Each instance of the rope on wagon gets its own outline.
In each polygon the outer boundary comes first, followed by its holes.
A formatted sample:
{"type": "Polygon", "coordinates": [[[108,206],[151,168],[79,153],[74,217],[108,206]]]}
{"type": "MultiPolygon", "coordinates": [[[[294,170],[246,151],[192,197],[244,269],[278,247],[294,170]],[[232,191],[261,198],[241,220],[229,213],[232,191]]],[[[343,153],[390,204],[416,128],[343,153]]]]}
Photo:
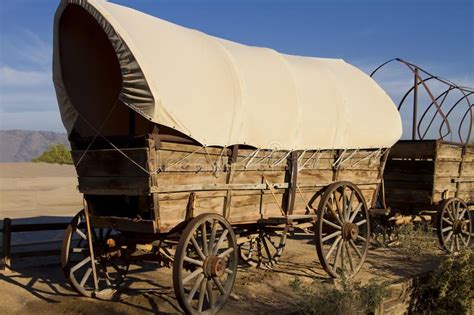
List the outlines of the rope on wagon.
{"type": "Polygon", "coordinates": [[[297,184],[296,186],[298,193],[299,191],[300,196],[304,203],[306,208],[307,213],[311,212],[311,208],[312,210],[313,208],[309,206],[309,205],[304,197],[304,196],[299,186],[297,184]]]}
{"type": "Polygon", "coordinates": [[[358,160],[350,166],[353,167],[357,165],[361,162],[367,159],[370,159],[375,156],[379,156],[378,154],[380,153],[382,149],[380,148],[375,151],[372,152],[366,156],[358,160]]]}
{"type": "Polygon", "coordinates": [[[341,154],[332,165],[333,167],[337,168],[339,164],[339,163],[343,157],[347,150],[348,149],[344,149],[342,153],[341,154]]]}
{"type": "Polygon", "coordinates": [[[286,160],[286,159],[293,151],[294,150],[290,150],[287,154],[283,156],[283,157],[272,164],[271,165],[270,167],[272,168],[276,166],[277,165],[279,165],[282,161],[286,160]]]}
{"type": "Polygon", "coordinates": [[[82,161],[85,155],[86,155],[97,138],[108,120],[109,119],[111,114],[115,108],[118,103],[118,98],[117,100],[108,113],[98,130],[93,127],[80,113],[81,112],[77,111],[78,116],[80,116],[82,120],[84,120],[96,133],[91,141],[88,145],[86,149],[81,156],[78,161],[76,165],[76,167],[78,167],[82,161]]]}
{"type": "Polygon", "coordinates": [[[341,160],[337,166],[336,166],[337,168],[341,167],[344,163],[350,160],[359,150],[359,148],[355,149],[347,158],[341,160]]]}
{"type": "Polygon", "coordinates": [[[180,159],[166,166],[168,167],[165,168],[171,168],[177,165],[182,163],[185,160],[201,150],[202,150],[202,147],[199,147],[199,148],[192,152],[186,155],[180,159]]]}

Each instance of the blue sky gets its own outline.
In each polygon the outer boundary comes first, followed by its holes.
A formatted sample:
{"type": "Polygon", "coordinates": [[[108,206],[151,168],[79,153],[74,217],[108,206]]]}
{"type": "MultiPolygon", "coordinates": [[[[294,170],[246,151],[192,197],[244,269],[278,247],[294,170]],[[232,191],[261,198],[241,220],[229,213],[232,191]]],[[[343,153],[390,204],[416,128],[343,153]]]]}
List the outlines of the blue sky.
{"type": "MultiPolygon", "coordinates": [[[[368,72],[387,59],[401,57],[438,74],[468,86],[474,86],[474,1],[443,0],[419,1],[389,0],[327,1],[266,1],[262,0],[248,1],[199,1],[113,0],[113,2],[131,7],[184,26],[194,28],[216,36],[251,45],[267,46],[286,53],[321,57],[342,58],[368,72]]],[[[51,82],[52,21],[58,1],[48,0],[0,0],[0,129],[25,129],[63,131],[51,82]]],[[[404,71],[397,69],[376,78],[395,99],[400,96],[402,88],[411,82],[412,78],[404,71]]]]}

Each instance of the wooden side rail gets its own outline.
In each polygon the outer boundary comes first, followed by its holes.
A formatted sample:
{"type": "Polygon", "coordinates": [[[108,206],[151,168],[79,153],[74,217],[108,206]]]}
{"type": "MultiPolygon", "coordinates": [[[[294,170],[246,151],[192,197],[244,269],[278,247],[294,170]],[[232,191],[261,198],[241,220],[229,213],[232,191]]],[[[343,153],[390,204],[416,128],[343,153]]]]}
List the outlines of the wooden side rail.
{"type": "MultiPolygon", "coordinates": [[[[54,223],[32,224],[12,224],[12,220],[9,218],[5,218],[3,221],[3,226],[0,230],[2,234],[2,262],[0,268],[0,270],[7,270],[11,269],[11,260],[12,256],[11,249],[11,234],[15,232],[28,232],[45,231],[62,230],[66,229],[69,223],[54,223]]],[[[22,257],[33,256],[42,256],[55,255],[60,252],[57,250],[52,250],[50,251],[34,252],[28,253],[24,253],[17,255],[22,257]]]]}

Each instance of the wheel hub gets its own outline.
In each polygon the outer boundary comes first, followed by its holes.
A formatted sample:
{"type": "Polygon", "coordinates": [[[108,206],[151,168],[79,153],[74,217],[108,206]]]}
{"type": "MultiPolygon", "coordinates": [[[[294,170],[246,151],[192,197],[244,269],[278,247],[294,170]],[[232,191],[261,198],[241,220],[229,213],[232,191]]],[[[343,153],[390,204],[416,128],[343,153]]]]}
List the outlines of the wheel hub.
{"type": "Polygon", "coordinates": [[[459,221],[454,222],[453,227],[453,233],[455,234],[459,234],[463,232],[467,232],[467,225],[466,221],[462,220],[457,220],[459,221]]]}
{"type": "Polygon", "coordinates": [[[208,277],[220,277],[224,274],[227,267],[227,260],[214,255],[209,255],[205,260],[203,264],[203,266],[204,274],[208,277]]]}
{"type": "Polygon", "coordinates": [[[357,225],[353,223],[349,222],[345,222],[342,229],[342,235],[345,240],[356,240],[358,235],[359,235],[359,229],[357,225]]]}

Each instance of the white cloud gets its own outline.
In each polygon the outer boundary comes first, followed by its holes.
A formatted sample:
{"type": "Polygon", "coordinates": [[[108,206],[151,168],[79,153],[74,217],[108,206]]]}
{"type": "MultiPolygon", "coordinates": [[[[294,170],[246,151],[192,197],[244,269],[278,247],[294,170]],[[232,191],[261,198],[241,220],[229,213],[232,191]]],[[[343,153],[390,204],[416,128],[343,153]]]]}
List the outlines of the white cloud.
{"type": "Polygon", "coordinates": [[[0,69],[0,87],[5,88],[18,87],[22,87],[41,86],[50,85],[51,77],[51,73],[47,71],[30,71],[18,70],[8,66],[2,66],[0,69]]]}

